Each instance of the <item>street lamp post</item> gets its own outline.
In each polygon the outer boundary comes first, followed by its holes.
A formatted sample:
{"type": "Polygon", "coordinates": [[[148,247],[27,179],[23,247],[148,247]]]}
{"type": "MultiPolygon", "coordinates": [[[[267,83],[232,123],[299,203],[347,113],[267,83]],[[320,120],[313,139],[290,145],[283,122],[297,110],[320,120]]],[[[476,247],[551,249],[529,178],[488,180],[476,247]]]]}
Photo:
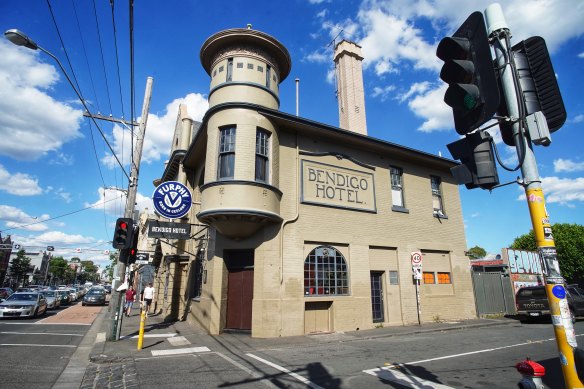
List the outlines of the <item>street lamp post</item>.
{"type": "MultiPolygon", "coordinates": [[[[129,181],[127,195],[125,213],[125,217],[133,217],[135,206],[137,191],[140,164],[145,132],[150,104],[151,90],[153,81],[152,77],[148,77],[146,87],[141,119],[138,132],[136,146],[133,152],[133,158],[130,175],[128,175],[97,123],[94,115],[88,115],[97,127],[102,137],[107,145],[129,181]]],[[[25,34],[16,29],[10,29],[5,32],[6,38],[16,45],[26,47],[33,50],[41,50],[55,60],[81,102],[88,113],[90,112],[83,98],[71,80],[58,58],[47,50],[41,47],[37,44],[25,34]]],[[[121,313],[122,309],[122,294],[115,289],[115,279],[112,285],[112,303],[109,330],[107,336],[108,340],[118,340],[122,317],[121,313]]],[[[126,267],[124,263],[119,262],[116,268],[118,277],[123,281],[125,274],[126,267]]]]}

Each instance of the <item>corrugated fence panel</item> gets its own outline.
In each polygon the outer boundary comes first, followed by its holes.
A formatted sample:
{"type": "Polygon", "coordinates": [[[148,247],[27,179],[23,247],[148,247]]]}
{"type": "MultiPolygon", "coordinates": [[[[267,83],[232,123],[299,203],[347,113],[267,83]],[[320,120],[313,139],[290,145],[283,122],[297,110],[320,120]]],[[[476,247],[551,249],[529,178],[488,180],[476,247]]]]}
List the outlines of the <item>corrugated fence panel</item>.
{"type": "Polygon", "coordinates": [[[507,313],[507,306],[508,304],[505,299],[505,294],[503,290],[503,285],[506,282],[502,282],[500,273],[473,273],[473,281],[475,298],[478,316],[488,314],[507,313]]]}

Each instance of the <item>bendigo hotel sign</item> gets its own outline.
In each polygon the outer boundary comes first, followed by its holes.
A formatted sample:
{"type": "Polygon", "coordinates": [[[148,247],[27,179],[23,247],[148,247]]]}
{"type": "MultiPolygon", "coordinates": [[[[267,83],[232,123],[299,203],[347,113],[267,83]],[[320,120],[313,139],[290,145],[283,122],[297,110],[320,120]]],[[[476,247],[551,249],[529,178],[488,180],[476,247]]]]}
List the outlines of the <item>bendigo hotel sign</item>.
{"type": "Polygon", "coordinates": [[[320,204],[324,205],[358,210],[372,212],[376,212],[374,184],[374,178],[372,173],[365,172],[302,159],[302,203],[320,204]]]}

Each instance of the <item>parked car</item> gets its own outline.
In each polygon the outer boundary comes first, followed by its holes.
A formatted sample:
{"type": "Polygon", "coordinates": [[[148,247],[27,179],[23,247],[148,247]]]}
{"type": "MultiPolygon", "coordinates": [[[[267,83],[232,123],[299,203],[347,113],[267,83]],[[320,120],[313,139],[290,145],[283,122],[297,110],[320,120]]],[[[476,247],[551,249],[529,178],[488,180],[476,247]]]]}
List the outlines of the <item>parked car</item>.
{"type": "Polygon", "coordinates": [[[50,309],[54,309],[59,308],[61,304],[61,300],[59,295],[57,291],[55,290],[42,290],[41,292],[44,296],[47,301],[47,308],[50,309]]]}
{"type": "Polygon", "coordinates": [[[0,317],[35,317],[38,315],[45,314],[47,309],[47,301],[41,292],[16,292],[6,299],[4,302],[0,303],[0,317]]]}
{"type": "Polygon", "coordinates": [[[105,289],[92,288],[84,297],[82,301],[82,306],[89,305],[105,305],[106,303],[106,294],[105,289]]]}
{"type": "MultiPolygon", "coordinates": [[[[545,286],[532,286],[519,289],[516,295],[516,302],[517,314],[527,320],[544,316],[550,316],[550,311],[545,286]]],[[[584,290],[576,286],[566,286],[566,297],[570,311],[572,322],[576,322],[576,316],[584,315],[584,290]]]]}
{"type": "Polygon", "coordinates": [[[111,289],[112,289],[111,285],[103,285],[104,289],[105,289],[107,294],[110,294],[111,293],[111,289]]]}
{"type": "Polygon", "coordinates": [[[57,290],[57,292],[60,298],[60,302],[61,306],[68,305],[70,305],[72,301],[68,290],[63,289],[61,290],[57,290]]]}
{"type": "Polygon", "coordinates": [[[6,287],[2,287],[4,288],[0,288],[0,302],[4,301],[7,298],[15,292],[10,288],[6,287]]]}
{"type": "Polygon", "coordinates": [[[78,300],[79,297],[76,289],[74,288],[70,288],[66,289],[69,293],[71,297],[71,301],[73,302],[78,300]]]}

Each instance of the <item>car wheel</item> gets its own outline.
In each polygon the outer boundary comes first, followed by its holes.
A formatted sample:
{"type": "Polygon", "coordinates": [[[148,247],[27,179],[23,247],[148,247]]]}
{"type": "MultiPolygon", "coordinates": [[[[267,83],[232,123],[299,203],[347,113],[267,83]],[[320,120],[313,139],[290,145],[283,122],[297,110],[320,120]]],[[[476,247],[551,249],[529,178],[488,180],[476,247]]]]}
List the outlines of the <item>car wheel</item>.
{"type": "Polygon", "coordinates": [[[33,314],[33,318],[36,318],[38,314],[38,308],[36,308],[33,314]]]}
{"type": "Polygon", "coordinates": [[[82,302],[82,306],[85,306],[86,305],[85,302],[82,302]]]}

